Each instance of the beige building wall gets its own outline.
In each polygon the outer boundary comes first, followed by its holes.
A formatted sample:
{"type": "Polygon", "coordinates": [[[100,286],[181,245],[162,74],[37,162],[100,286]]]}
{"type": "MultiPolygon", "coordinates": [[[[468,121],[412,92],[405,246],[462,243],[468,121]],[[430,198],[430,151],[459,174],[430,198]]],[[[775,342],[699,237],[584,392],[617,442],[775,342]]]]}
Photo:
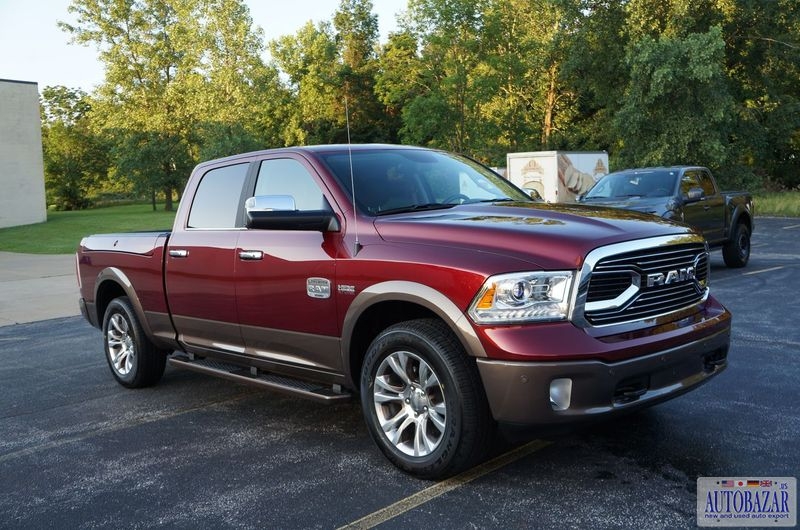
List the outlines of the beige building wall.
{"type": "Polygon", "coordinates": [[[38,86],[37,83],[6,80],[0,79],[0,228],[5,227],[37,223],[46,221],[46,208],[38,86]]]}

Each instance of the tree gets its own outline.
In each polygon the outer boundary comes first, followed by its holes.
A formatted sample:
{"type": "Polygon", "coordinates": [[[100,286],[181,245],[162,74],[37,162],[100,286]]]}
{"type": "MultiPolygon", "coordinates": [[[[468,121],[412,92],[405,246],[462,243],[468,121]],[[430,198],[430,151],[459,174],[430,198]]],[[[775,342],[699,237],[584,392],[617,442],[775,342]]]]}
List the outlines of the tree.
{"type": "Polygon", "coordinates": [[[771,2],[745,1],[727,2],[723,11],[727,69],[736,103],[736,120],[732,139],[736,156],[732,163],[747,170],[738,172],[742,177],[727,185],[759,185],[764,178],[773,186],[792,188],[800,186],[800,39],[800,4],[791,0],[778,0],[771,2]]]}
{"type": "Polygon", "coordinates": [[[315,26],[310,20],[295,35],[282,37],[270,44],[271,53],[281,70],[287,75],[291,93],[290,108],[288,118],[284,127],[283,136],[287,144],[305,144],[328,143],[343,140],[344,124],[344,103],[338,82],[337,49],[332,27],[329,23],[321,23],[315,26]]]}
{"type": "Polygon", "coordinates": [[[350,135],[353,142],[382,142],[396,140],[396,133],[392,127],[393,123],[387,114],[376,93],[376,79],[379,67],[378,56],[378,18],[373,12],[372,0],[341,0],[340,7],[334,15],[333,21],[336,32],[335,36],[340,57],[339,83],[348,102],[351,129],[350,135]]]}
{"type": "Polygon", "coordinates": [[[404,142],[440,147],[461,152],[474,152],[471,148],[477,144],[472,127],[480,127],[480,99],[474,98],[472,73],[479,63],[484,2],[463,0],[411,0],[409,4],[407,31],[415,36],[419,43],[423,67],[417,73],[418,79],[411,81],[425,88],[403,109],[403,127],[400,132],[404,142]]]}
{"type": "Polygon", "coordinates": [[[333,18],[333,23],[306,24],[296,34],[283,37],[271,43],[271,52],[281,70],[287,75],[292,96],[291,107],[284,133],[286,142],[302,144],[346,142],[348,137],[345,99],[350,112],[350,139],[355,142],[369,142],[390,141],[396,137],[391,128],[391,124],[376,94],[375,86],[378,67],[377,51],[378,35],[377,17],[372,13],[372,2],[368,0],[343,0],[333,18]]]}
{"type": "Polygon", "coordinates": [[[627,62],[631,72],[624,103],[615,117],[613,125],[621,142],[616,161],[624,166],[632,166],[689,163],[718,167],[728,162],[729,150],[728,138],[731,131],[733,100],[729,92],[724,67],[724,45],[721,30],[717,25],[705,33],[696,33],[681,37],[660,36],[657,40],[646,35],[630,47],[627,62]]]}
{"type": "Polygon", "coordinates": [[[262,29],[253,27],[252,19],[246,6],[240,0],[212,0],[202,6],[206,23],[201,29],[202,46],[206,51],[204,59],[205,81],[203,88],[197,96],[201,98],[202,115],[198,129],[199,159],[208,159],[282,144],[282,119],[288,107],[288,92],[282,85],[276,67],[265,64],[261,57],[264,47],[262,29]]]}
{"type": "Polygon", "coordinates": [[[106,177],[109,164],[107,154],[107,149],[100,137],[92,132],[89,115],[91,108],[89,97],[82,91],[59,86],[44,88],[41,95],[43,153],[48,205],[55,205],[58,209],[69,210],[87,208],[91,203],[90,194],[95,186],[106,177]]]}
{"type": "Polygon", "coordinates": [[[197,162],[199,154],[216,156],[240,149],[277,143],[279,136],[273,110],[280,108],[283,101],[277,70],[266,67],[260,57],[262,47],[260,34],[253,30],[249,11],[241,0],[73,0],[69,11],[77,16],[77,24],[61,24],[77,43],[96,44],[105,67],[105,81],[97,90],[97,114],[102,117],[104,130],[116,141],[114,150],[118,168],[137,181],[137,189],[161,190],[165,198],[165,209],[172,209],[173,193],[182,188],[191,167],[197,162]]]}

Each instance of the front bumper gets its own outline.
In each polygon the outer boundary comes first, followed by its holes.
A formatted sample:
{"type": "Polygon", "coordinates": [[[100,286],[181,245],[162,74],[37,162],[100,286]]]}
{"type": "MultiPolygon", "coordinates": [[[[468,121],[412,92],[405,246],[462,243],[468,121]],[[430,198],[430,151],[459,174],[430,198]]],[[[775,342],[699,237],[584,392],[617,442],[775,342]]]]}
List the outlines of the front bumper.
{"type": "Polygon", "coordinates": [[[493,416],[498,422],[520,426],[542,426],[602,418],[665,401],[689,391],[723,371],[727,366],[727,356],[730,340],[730,327],[714,334],[683,345],[618,362],[604,362],[599,360],[552,362],[519,362],[476,359],[493,416]],[[550,400],[550,385],[553,380],[566,378],[573,380],[570,404],[565,410],[555,410],[550,400]]]}

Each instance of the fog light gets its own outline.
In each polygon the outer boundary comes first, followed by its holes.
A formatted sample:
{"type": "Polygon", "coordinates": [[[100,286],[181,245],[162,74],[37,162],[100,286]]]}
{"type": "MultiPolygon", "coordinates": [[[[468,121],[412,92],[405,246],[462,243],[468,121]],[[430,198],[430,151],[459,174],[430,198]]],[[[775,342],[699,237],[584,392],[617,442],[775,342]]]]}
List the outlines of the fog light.
{"type": "Polygon", "coordinates": [[[572,388],[572,380],[568,378],[560,378],[552,381],[550,385],[550,401],[552,409],[559,411],[568,409],[570,405],[572,388]]]}

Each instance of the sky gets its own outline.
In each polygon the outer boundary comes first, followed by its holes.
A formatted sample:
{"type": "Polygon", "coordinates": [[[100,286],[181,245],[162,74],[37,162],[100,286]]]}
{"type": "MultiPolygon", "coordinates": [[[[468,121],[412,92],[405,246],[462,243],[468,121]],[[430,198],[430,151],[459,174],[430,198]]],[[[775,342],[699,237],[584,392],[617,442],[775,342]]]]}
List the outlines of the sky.
{"type": "MultiPolygon", "coordinates": [[[[70,36],[56,25],[58,21],[75,22],[68,9],[71,0],[0,0],[0,79],[37,82],[40,90],[47,86],[62,85],[72,88],[80,88],[90,93],[103,79],[103,69],[97,58],[96,48],[69,43],[70,36]]],[[[341,0],[244,0],[250,9],[254,25],[259,26],[264,30],[266,43],[286,34],[293,34],[308,21],[331,20],[341,0]]],[[[406,9],[408,0],[373,0],[374,11],[378,16],[381,42],[385,42],[388,33],[396,28],[396,15],[406,9]]]]}

